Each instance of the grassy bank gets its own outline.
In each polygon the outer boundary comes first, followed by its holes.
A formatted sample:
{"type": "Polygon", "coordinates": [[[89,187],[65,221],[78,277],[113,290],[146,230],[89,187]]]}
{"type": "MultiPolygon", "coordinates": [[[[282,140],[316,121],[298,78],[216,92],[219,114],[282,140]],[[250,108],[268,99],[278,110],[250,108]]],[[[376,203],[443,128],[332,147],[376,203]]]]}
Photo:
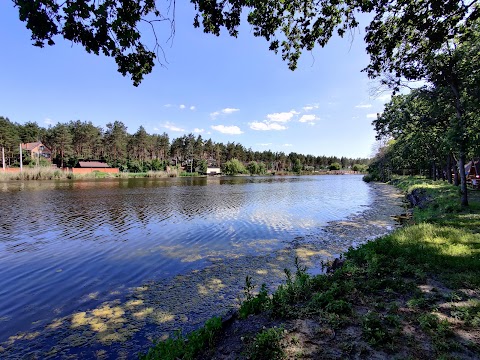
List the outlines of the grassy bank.
{"type": "Polygon", "coordinates": [[[166,171],[151,171],[139,173],[122,172],[118,173],[109,173],[100,171],[94,171],[90,173],[82,174],[75,174],[71,172],[47,167],[41,168],[24,168],[22,172],[2,172],[0,169],[0,181],[31,180],[79,179],[117,178],[162,178],[184,176],[198,176],[198,174],[190,175],[192,174],[181,172],[180,170],[174,169],[168,172],[166,171]]]}
{"type": "Polygon", "coordinates": [[[286,282],[272,294],[268,294],[265,287],[260,288],[246,279],[244,299],[236,317],[221,327],[209,324],[187,340],[181,336],[155,345],[143,359],[309,359],[371,358],[384,359],[479,359],[480,353],[480,192],[471,193],[469,209],[462,209],[459,204],[458,189],[442,182],[433,182],[416,178],[398,178],[393,183],[410,194],[414,189],[422,198],[422,207],[414,209],[409,224],[391,234],[346,252],[341,260],[334,263],[327,275],[309,276],[301,264],[297,264],[295,273],[285,272],[286,282]]]}
{"type": "MultiPolygon", "coordinates": [[[[0,168],[0,181],[32,180],[79,179],[115,178],[156,178],[179,177],[205,177],[197,172],[190,173],[174,168],[168,171],[152,171],[135,173],[131,172],[107,173],[100,170],[84,174],[75,174],[71,172],[49,167],[43,167],[31,168],[25,167],[22,172],[3,172],[0,168]]],[[[348,171],[326,171],[324,172],[302,172],[301,174],[293,172],[280,172],[265,174],[266,175],[288,176],[309,175],[329,175],[362,174],[358,172],[348,171]]],[[[246,174],[234,176],[251,176],[246,174]]]]}

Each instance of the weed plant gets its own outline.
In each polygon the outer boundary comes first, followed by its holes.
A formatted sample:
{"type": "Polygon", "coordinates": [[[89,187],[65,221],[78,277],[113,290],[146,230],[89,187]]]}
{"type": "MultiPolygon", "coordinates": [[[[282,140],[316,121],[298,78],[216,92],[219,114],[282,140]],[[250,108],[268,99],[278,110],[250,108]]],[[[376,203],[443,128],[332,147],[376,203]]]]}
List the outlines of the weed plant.
{"type": "Polygon", "coordinates": [[[282,342],[284,335],[284,331],[283,327],[274,327],[272,328],[265,329],[258,333],[252,343],[249,347],[248,351],[248,358],[252,360],[280,360],[284,358],[285,354],[282,342]]]}
{"type": "Polygon", "coordinates": [[[175,360],[179,359],[188,360],[193,360],[201,352],[207,350],[213,346],[215,339],[218,335],[222,327],[221,319],[218,317],[213,317],[207,321],[203,327],[190,333],[186,336],[182,335],[181,332],[177,332],[174,338],[170,338],[164,341],[157,342],[146,354],[142,354],[139,358],[142,360],[151,360],[155,359],[168,360],[175,360]]]}

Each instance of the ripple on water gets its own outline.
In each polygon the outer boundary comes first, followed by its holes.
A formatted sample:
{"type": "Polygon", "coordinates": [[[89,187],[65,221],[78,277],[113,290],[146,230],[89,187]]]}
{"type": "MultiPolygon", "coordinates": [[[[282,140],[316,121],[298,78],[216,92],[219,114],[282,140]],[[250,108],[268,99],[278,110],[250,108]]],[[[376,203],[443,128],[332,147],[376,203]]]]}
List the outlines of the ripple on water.
{"type": "Polygon", "coordinates": [[[0,293],[1,301],[0,318],[11,320],[0,321],[0,342],[20,330],[28,330],[33,322],[73,313],[83,301],[100,303],[116,291],[153,279],[164,279],[205,266],[207,260],[251,254],[259,255],[271,253],[280,249],[297,237],[304,239],[317,238],[322,234],[321,227],[360,211],[373,201],[369,187],[357,176],[318,176],[311,177],[209,179],[192,180],[188,179],[130,179],[126,180],[24,183],[23,191],[17,191],[18,184],[3,186],[0,195],[0,209],[9,209],[0,219],[0,293]]]}

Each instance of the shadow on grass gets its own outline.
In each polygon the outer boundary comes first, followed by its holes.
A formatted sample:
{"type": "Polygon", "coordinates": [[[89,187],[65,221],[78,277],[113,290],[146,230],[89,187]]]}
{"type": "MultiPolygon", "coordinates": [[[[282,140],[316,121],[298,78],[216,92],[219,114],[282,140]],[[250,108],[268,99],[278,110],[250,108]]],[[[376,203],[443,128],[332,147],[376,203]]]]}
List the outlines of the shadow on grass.
{"type": "Polygon", "coordinates": [[[423,223],[405,228],[376,241],[368,243],[356,250],[349,251],[346,256],[358,265],[366,266],[369,273],[379,276],[388,276],[394,274],[406,276],[413,276],[428,272],[431,275],[445,281],[447,285],[455,288],[466,287],[480,287],[480,235],[456,228],[439,226],[434,224],[423,223]]]}

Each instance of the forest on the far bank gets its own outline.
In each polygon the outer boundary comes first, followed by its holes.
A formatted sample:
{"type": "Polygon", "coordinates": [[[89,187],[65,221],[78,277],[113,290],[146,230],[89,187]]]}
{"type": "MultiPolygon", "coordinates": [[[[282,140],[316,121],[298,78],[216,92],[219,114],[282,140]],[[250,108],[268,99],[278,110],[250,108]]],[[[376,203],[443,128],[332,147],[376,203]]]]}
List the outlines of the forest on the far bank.
{"type": "MultiPolygon", "coordinates": [[[[133,135],[129,133],[125,124],[119,121],[107,124],[105,129],[90,122],[78,120],[62,123],[46,128],[41,127],[35,122],[27,122],[23,124],[14,123],[7,118],[0,116],[0,147],[5,147],[5,165],[13,167],[19,165],[19,144],[40,141],[52,151],[52,162],[61,167],[75,167],[80,160],[103,160],[112,166],[127,171],[136,172],[165,170],[167,165],[182,165],[192,169],[204,165],[219,167],[234,158],[245,164],[257,161],[263,169],[271,171],[312,171],[330,168],[352,168],[355,164],[359,170],[365,169],[370,159],[360,158],[355,159],[344,157],[307,155],[290,152],[255,151],[250,148],[245,148],[242,144],[233,142],[223,143],[214,141],[192,133],[171,139],[167,133],[159,134],[149,134],[142,125],[133,135]]],[[[28,163],[28,158],[23,154],[24,159],[28,163]]]]}

